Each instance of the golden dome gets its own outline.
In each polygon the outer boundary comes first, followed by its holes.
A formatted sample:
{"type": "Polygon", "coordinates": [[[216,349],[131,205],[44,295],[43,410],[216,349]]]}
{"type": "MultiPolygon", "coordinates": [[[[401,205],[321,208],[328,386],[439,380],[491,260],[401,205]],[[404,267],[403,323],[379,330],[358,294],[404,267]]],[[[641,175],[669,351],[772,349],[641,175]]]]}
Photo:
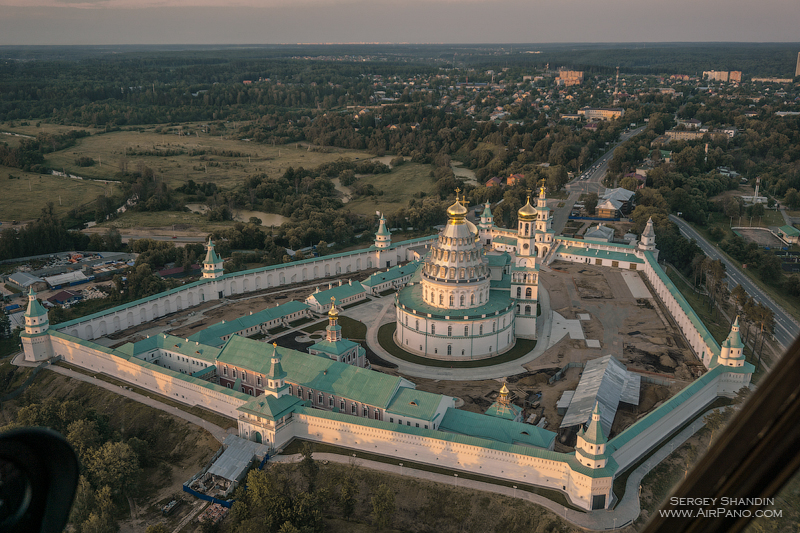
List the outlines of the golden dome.
{"type": "Polygon", "coordinates": [[[338,317],[338,311],[335,306],[335,297],[331,297],[331,307],[328,313],[329,317],[338,317]]]}
{"type": "Polygon", "coordinates": [[[468,211],[462,204],[459,199],[459,195],[460,189],[456,189],[456,199],[455,203],[448,208],[447,211],[448,216],[452,219],[454,223],[462,223],[465,219],[466,215],[468,211]]]}
{"type": "Polygon", "coordinates": [[[520,220],[526,221],[530,221],[535,220],[537,213],[536,209],[531,205],[530,200],[530,196],[528,196],[526,204],[518,210],[518,216],[520,220]]]}

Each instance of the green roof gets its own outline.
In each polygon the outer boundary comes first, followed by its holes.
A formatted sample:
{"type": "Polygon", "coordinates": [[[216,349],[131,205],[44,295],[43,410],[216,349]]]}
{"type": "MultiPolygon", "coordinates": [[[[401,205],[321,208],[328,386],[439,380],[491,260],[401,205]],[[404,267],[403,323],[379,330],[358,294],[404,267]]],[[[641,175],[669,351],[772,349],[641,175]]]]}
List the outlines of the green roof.
{"type": "Polygon", "coordinates": [[[779,228],[782,233],[788,236],[795,237],[800,236],[800,230],[791,225],[784,225],[779,228]]]}
{"type": "MultiPolygon", "coordinates": [[[[560,243],[566,246],[570,246],[567,244],[572,242],[579,243],[586,243],[583,239],[562,236],[558,236],[556,240],[560,243]]],[[[615,248],[635,250],[637,245],[624,244],[616,243],[610,243],[607,245],[615,248]]]]}
{"type": "Polygon", "coordinates": [[[580,436],[587,442],[594,444],[603,444],[607,442],[607,439],[603,432],[601,422],[593,420],[595,414],[599,416],[599,403],[597,401],[588,426],[585,430],[582,427],[578,434],[580,436]]]}
{"type": "Polygon", "coordinates": [[[665,415],[677,408],[686,401],[690,400],[696,393],[714,379],[721,373],[732,370],[733,369],[718,365],[693,382],[653,411],[648,414],[626,429],[608,442],[607,453],[620,449],[631,440],[659,421],[665,415]]]}
{"type": "Polygon", "coordinates": [[[485,412],[486,415],[501,418],[508,420],[515,420],[522,410],[521,408],[513,404],[503,405],[498,402],[494,402],[485,412]]]}
{"type": "Polygon", "coordinates": [[[383,215],[382,215],[380,219],[380,222],[378,231],[375,236],[389,236],[391,235],[387,228],[386,227],[386,221],[383,215]]]}
{"type": "Polygon", "coordinates": [[[297,407],[303,406],[306,402],[291,395],[284,395],[279,398],[269,394],[264,394],[239,407],[238,410],[243,412],[274,421],[278,420],[290,413],[297,407]]]}
{"type": "Polygon", "coordinates": [[[492,241],[493,243],[497,243],[516,246],[515,245],[517,244],[517,239],[512,237],[498,236],[500,237],[495,237],[492,241]]]}
{"type": "MultiPolygon", "coordinates": [[[[573,460],[577,466],[575,469],[587,475],[593,475],[590,469],[582,466],[574,459],[574,455],[555,452],[544,448],[526,445],[510,444],[489,438],[480,437],[429,429],[420,428],[328,411],[304,407],[296,407],[295,413],[332,420],[385,430],[437,439],[443,441],[452,442],[544,459],[572,464],[573,460]]],[[[599,473],[609,472],[608,470],[598,469],[599,473]]],[[[529,428],[539,429],[534,426],[524,425],[529,428]]],[[[471,413],[477,416],[485,417],[485,415],[471,413]]],[[[610,474],[606,473],[607,477],[613,475],[613,470],[610,474]]],[[[449,413],[455,409],[448,409],[449,413]]]]}
{"type": "Polygon", "coordinates": [[[361,282],[363,286],[372,287],[388,281],[390,281],[401,278],[407,275],[412,274],[420,267],[420,261],[413,261],[402,266],[399,265],[391,268],[386,271],[373,273],[366,281],[361,282]]]}
{"type": "Polygon", "coordinates": [[[153,335],[146,339],[132,343],[126,343],[116,350],[132,357],[137,357],[142,354],[157,349],[168,350],[189,357],[202,360],[213,363],[220,352],[218,348],[193,341],[187,341],[186,339],[162,333],[162,334],[153,335]]]}
{"type": "Polygon", "coordinates": [[[450,407],[439,425],[440,430],[496,441],[511,445],[515,444],[531,446],[548,449],[555,439],[556,434],[533,425],[482,414],[451,408],[450,407]]]}
{"type": "MultiPolygon", "coordinates": [[[[286,348],[277,347],[283,369],[287,374],[286,381],[307,388],[332,394],[376,407],[385,408],[389,405],[403,378],[392,376],[334,361],[327,357],[318,357],[286,348]]],[[[269,371],[272,347],[262,342],[233,335],[219,353],[218,361],[230,364],[266,375],[269,371]]]]}
{"type": "MultiPolygon", "coordinates": [[[[230,389],[205,380],[151,363],[130,355],[118,349],[111,349],[93,342],[84,340],[70,335],[55,331],[51,331],[50,335],[57,338],[83,346],[87,347],[93,350],[111,355],[127,361],[138,366],[211,390],[216,392],[225,394],[243,401],[249,401],[253,397],[234,389],[230,389]]],[[[121,379],[125,380],[123,376],[121,379]]]]}
{"type": "Polygon", "coordinates": [[[499,267],[504,267],[509,264],[511,260],[510,256],[506,251],[501,254],[487,254],[485,257],[487,258],[489,266],[499,267]]]}
{"type": "Polygon", "coordinates": [[[33,317],[46,316],[47,312],[40,302],[35,297],[36,293],[34,292],[32,286],[29,292],[29,298],[32,294],[34,296],[33,300],[29,300],[28,308],[23,316],[27,317],[33,317]]]}
{"type": "Polygon", "coordinates": [[[430,315],[439,317],[448,316],[459,318],[463,317],[478,318],[504,311],[512,305],[510,294],[506,291],[490,289],[490,295],[487,302],[474,308],[464,309],[445,309],[432,306],[424,302],[422,294],[422,285],[412,285],[401,289],[397,294],[397,304],[412,310],[416,310],[417,314],[430,315]]]}
{"type": "Polygon", "coordinates": [[[387,408],[387,412],[395,415],[411,417],[422,420],[433,421],[443,397],[440,395],[405,387],[401,387],[387,408]]]}
{"type": "Polygon", "coordinates": [[[738,328],[739,328],[739,317],[738,314],[728,336],[723,343],[722,347],[737,349],[743,349],[744,347],[738,328]]]}
{"type": "Polygon", "coordinates": [[[643,260],[632,253],[617,252],[605,250],[601,250],[592,248],[586,248],[571,246],[561,245],[557,252],[558,253],[602,259],[606,259],[614,261],[627,261],[627,262],[643,264],[643,260]]]}
{"type": "Polygon", "coordinates": [[[310,296],[315,298],[321,305],[329,305],[332,297],[335,297],[338,302],[345,298],[366,292],[364,288],[359,281],[352,281],[352,283],[344,283],[340,286],[335,286],[329,289],[323,290],[314,293],[310,296]]]}
{"type": "Polygon", "coordinates": [[[260,326],[261,324],[310,308],[307,304],[295,301],[291,301],[275,307],[266,309],[252,314],[243,316],[233,320],[220,322],[212,325],[188,337],[190,341],[196,341],[209,344],[217,345],[221,345],[220,337],[231,335],[251,328],[260,326]]]}
{"type": "Polygon", "coordinates": [[[344,338],[334,342],[322,340],[309,347],[309,350],[315,350],[323,352],[327,354],[340,355],[346,352],[356,346],[361,346],[357,343],[344,338]]]}

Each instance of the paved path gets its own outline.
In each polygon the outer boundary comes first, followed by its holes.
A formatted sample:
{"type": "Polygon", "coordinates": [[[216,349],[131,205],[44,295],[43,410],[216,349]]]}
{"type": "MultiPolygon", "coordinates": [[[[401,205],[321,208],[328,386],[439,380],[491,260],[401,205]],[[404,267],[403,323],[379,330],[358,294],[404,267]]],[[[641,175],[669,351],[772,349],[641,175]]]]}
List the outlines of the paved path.
{"type": "MultiPolygon", "coordinates": [[[[551,511],[574,525],[592,530],[610,530],[628,525],[640,516],[639,487],[643,478],[656,466],[705,425],[702,416],[659,448],[652,456],[629,475],[623,498],[613,510],[601,510],[589,512],[582,512],[570,509],[544,497],[521,489],[455,477],[412,468],[398,466],[402,459],[397,459],[397,464],[379,462],[356,458],[357,464],[363,467],[435,482],[499,494],[528,501],[539,505],[551,511]]],[[[347,464],[353,460],[352,456],[326,453],[313,453],[314,459],[347,464]]],[[[297,462],[301,460],[301,453],[289,456],[278,455],[270,458],[270,462],[297,462]]]]}
{"type": "MultiPolygon", "coordinates": [[[[162,411],[190,422],[205,429],[218,441],[222,442],[229,433],[237,433],[236,429],[227,430],[190,413],[127,389],[63,367],[50,364],[47,369],[68,377],[89,383],[162,411]]],[[[35,366],[37,364],[24,361],[24,355],[21,351],[13,360],[13,364],[20,366],[35,366]]]]}
{"type": "MultiPolygon", "coordinates": [[[[367,323],[368,327],[366,340],[369,346],[377,355],[385,360],[396,364],[400,373],[405,375],[432,379],[465,381],[473,380],[497,379],[527,372],[523,365],[533,361],[544,353],[548,348],[553,317],[550,308],[549,294],[540,284],[539,291],[539,301],[543,312],[537,323],[537,331],[538,341],[533,350],[517,360],[492,366],[472,368],[448,368],[427,366],[407,362],[388,353],[380,345],[377,338],[378,330],[383,324],[394,322],[396,318],[394,311],[394,295],[375,300],[380,303],[380,307],[371,307],[370,319],[367,323]]],[[[351,316],[348,311],[344,315],[351,316]]]]}

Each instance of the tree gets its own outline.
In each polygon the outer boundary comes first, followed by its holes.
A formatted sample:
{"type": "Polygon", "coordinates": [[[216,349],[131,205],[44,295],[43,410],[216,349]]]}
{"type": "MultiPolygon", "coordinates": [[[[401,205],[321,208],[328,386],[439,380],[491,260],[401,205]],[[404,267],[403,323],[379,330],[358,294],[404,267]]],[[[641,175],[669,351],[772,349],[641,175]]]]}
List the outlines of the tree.
{"type": "Polygon", "coordinates": [[[371,500],[375,524],[379,530],[390,526],[392,521],[392,517],[396,510],[395,497],[387,485],[381,484],[376,491],[371,500]]]}
{"type": "Polygon", "coordinates": [[[166,527],[163,523],[159,523],[154,525],[148,526],[145,533],[169,533],[172,531],[166,527]]]}
{"type": "Polygon", "coordinates": [[[784,198],[784,202],[792,209],[796,209],[800,208],[800,194],[796,188],[789,188],[786,192],[784,198]]]}
{"type": "Polygon", "coordinates": [[[355,509],[356,501],[356,497],[358,493],[358,487],[353,479],[351,475],[346,475],[341,482],[339,492],[339,504],[342,515],[346,520],[349,520],[355,509]]]}
{"type": "Polygon", "coordinates": [[[587,195],[584,201],[584,205],[589,215],[595,215],[595,210],[600,197],[595,193],[591,193],[587,195]]]}
{"type": "Polygon", "coordinates": [[[88,458],[87,453],[98,445],[100,441],[100,436],[98,431],[96,422],[88,419],[82,419],[70,423],[67,429],[67,441],[74,447],[78,454],[84,461],[88,458]]]}
{"type": "Polygon", "coordinates": [[[299,465],[300,470],[308,485],[308,492],[313,492],[316,482],[317,475],[319,471],[319,466],[313,458],[313,447],[308,442],[304,442],[301,451],[303,458],[299,465]]]}
{"type": "Polygon", "coordinates": [[[128,488],[135,482],[140,470],[137,456],[133,449],[128,444],[119,442],[106,442],[103,446],[94,451],[88,458],[87,470],[97,485],[105,485],[111,487],[114,493],[119,493],[128,488]]]}
{"type": "Polygon", "coordinates": [[[723,427],[733,411],[728,407],[721,409],[715,409],[705,416],[704,419],[705,424],[711,432],[709,444],[713,441],[713,437],[715,432],[723,427]]]}

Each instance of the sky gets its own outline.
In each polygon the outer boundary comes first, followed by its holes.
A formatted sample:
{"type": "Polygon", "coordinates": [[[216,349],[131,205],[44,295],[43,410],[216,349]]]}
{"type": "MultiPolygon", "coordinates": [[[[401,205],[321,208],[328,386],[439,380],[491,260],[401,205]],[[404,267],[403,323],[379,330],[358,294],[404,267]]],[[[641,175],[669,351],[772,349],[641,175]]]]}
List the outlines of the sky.
{"type": "Polygon", "coordinates": [[[796,0],[389,0],[0,0],[0,45],[197,44],[349,43],[360,42],[402,43],[536,43],[559,42],[688,42],[711,41],[753,42],[796,42],[800,37],[800,2],[796,0]]]}

